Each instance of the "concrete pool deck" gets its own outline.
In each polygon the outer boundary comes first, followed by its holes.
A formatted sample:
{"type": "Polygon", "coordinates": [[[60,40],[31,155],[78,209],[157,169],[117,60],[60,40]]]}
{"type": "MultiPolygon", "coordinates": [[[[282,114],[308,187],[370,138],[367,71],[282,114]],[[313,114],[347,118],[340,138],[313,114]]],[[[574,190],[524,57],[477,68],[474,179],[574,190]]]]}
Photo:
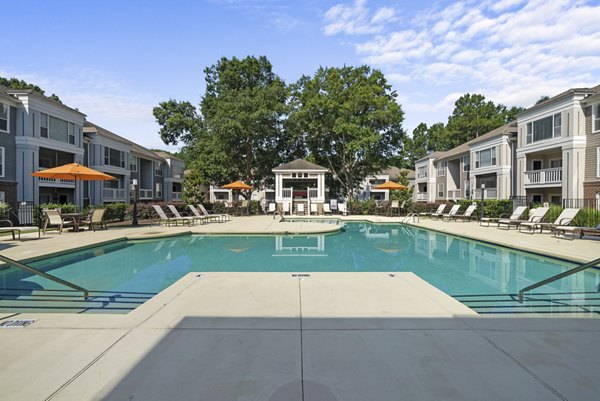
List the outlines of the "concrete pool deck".
{"type": "MultiPolygon", "coordinates": [[[[308,276],[288,273],[190,273],[128,315],[21,314],[16,316],[0,315],[0,319],[37,319],[26,328],[0,329],[0,399],[21,400],[235,400],[299,401],[370,400],[597,400],[600,389],[597,373],[600,366],[600,319],[482,317],[411,273],[312,273],[308,276]]],[[[156,234],[189,232],[190,228],[152,227],[112,228],[106,231],[46,235],[41,241],[0,241],[3,255],[21,259],[123,237],[149,237],[156,234]]],[[[540,250],[564,251],[581,259],[600,254],[599,241],[557,240],[547,234],[528,235],[481,227],[474,223],[451,223],[421,220],[420,226],[490,241],[521,244],[540,250]]],[[[235,234],[273,224],[272,217],[239,217],[230,222],[197,227],[235,234]]],[[[315,223],[280,223],[305,225],[306,230],[325,228],[315,223]]],[[[372,217],[373,222],[398,222],[397,218],[372,217]]]]}

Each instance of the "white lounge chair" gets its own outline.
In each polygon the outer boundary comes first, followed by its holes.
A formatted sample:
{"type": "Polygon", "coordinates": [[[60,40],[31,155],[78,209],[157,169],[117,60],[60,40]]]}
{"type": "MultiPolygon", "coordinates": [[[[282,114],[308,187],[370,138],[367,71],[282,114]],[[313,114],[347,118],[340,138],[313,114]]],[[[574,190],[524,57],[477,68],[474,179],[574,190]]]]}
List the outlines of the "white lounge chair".
{"type": "Polygon", "coordinates": [[[522,231],[522,226],[528,230],[531,234],[536,229],[536,225],[542,222],[542,221],[548,212],[550,207],[540,207],[535,209],[531,209],[529,212],[529,217],[527,221],[517,221],[512,224],[518,225],[519,231],[522,231]]]}
{"type": "Polygon", "coordinates": [[[94,209],[87,219],[81,221],[81,224],[87,224],[89,230],[95,231],[95,227],[99,225],[102,229],[106,230],[107,228],[106,222],[104,220],[104,215],[107,209],[94,209]]]}
{"type": "Polygon", "coordinates": [[[288,202],[283,202],[282,205],[282,214],[288,214],[288,216],[291,212],[290,211],[290,203],[288,202]]]}
{"type": "Polygon", "coordinates": [[[230,215],[226,213],[212,213],[207,210],[203,204],[198,204],[198,208],[199,207],[202,214],[203,215],[208,218],[213,219],[215,218],[212,216],[218,216],[221,222],[228,221],[232,218],[230,215]]]}
{"type": "Polygon", "coordinates": [[[187,220],[175,217],[168,217],[164,211],[160,206],[156,205],[152,205],[153,208],[159,217],[159,224],[163,223],[168,226],[170,226],[173,222],[176,226],[178,222],[184,223],[188,223],[188,225],[192,225],[191,224],[190,220],[187,220]]]}
{"type": "Polygon", "coordinates": [[[310,208],[310,212],[311,216],[313,214],[318,215],[318,204],[314,203],[311,203],[310,208]]]}
{"type": "Polygon", "coordinates": [[[526,227],[532,233],[539,228],[541,234],[545,228],[549,230],[549,231],[553,231],[555,227],[564,226],[568,226],[575,217],[579,213],[580,209],[578,208],[565,208],[553,223],[545,223],[541,221],[534,223],[522,223],[519,228],[526,227]]]}
{"type": "Polygon", "coordinates": [[[388,210],[388,212],[390,216],[392,215],[394,210],[396,210],[398,216],[399,214],[400,216],[400,208],[399,201],[397,200],[393,200],[388,210]]]}
{"type": "Polygon", "coordinates": [[[500,228],[505,225],[506,225],[507,229],[510,230],[511,225],[515,225],[515,222],[519,221],[519,220],[523,214],[527,209],[527,207],[525,206],[518,206],[508,218],[503,218],[502,216],[498,219],[497,223],[497,227],[500,228]]]}
{"type": "Polygon", "coordinates": [[[438,218],[442,216],[444,211],[446,207],[446,204],[440,204],[438,208],[435,212],[429,214],[431,218],[438,218]]]}
{"type": "Polygon", "coordinates": [[[182,221],[186,221],[191,225],[193,225],[195,221],[200,221],[201,223],[206,220],[205,219],[204,215],[200,217],[183,215],[176,209],[174,205],[167,205],[167,207],[173,216],[178,219],[182,221]]]}
{"type": "Polygon", "coordinates": [[[270,214],[275,214],[276,210],[276,203],[269,203],[268,206],[267,213],[270,214]]]}
{"type": "Polygon", "coordinates": [[[469,205],[463,214],[458,214],[458,213],[453,216],[453,218],[455,221],[460,219],[463,222],[471,220],[474,217],[473,214],[477,207],[477,205],[469,205]]]}
{"type": "Polygon", "coordinates": [[[324,203],[323,206],[323,214],[332,214],[331,208],[329,203],[324,203]]]}
{"type": "MultiPolygon", "coordinates": [[[[195,217],[201,221],[212,221],[210,220],[221,222],[222,220],[221,215],[204,213],[201,208],[201,211],[197,211],[199,210],[193,205],[188,205],[188,207],[192,213],[194,218],[195,217]]],[[[199,207],[202,207],[202,205],[199,205],[199,207]]]]}
{"type": "Polygon", "coordinates": [[[298,203],[296,207],[296,214],[300,214],[304,215],[305,213],[304,204],[302,203],[298,203]]]}
{"type": "Polygon", "coordinates": [[[21,233],[26,232],[31,232],[37,230],[38,235],[37,237],[39,240],[41,231],[39,227],[31,226],[13,226],[11,220],[0,220],[0,222],[7,225],[0,227],[0,232],[12,232],[12,240],[16,240],[15,233],[18,234],[19,241],[21,241],[21,233]]]}
{"type": "Polygon", "coordinates": [[[442,221],[447,218],[449,222],[458,212],[460,208],[460,205],[456,204],[458,205],[453,205],[449,212],[449,213],[442,214],[441,217],[442,221]]]}
{"type": "Polygon", "coordinates": [[[338,206],[339,213],[343,215],[347,215],[348,214],[347,210],[346,203],[339,203],[338,206]]]}

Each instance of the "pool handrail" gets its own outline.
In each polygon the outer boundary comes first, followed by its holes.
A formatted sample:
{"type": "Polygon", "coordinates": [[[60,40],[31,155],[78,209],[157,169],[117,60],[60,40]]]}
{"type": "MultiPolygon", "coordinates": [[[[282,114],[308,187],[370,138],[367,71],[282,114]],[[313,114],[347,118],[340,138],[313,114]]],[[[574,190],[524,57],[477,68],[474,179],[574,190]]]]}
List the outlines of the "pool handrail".
{"type": "Polygon", "coordinates": [[[595,267],[596,265],[600,264],[600,258],[588,262],[580,265],[571,269],[550,277],[545,279],[526,287],[522,288],[518,293],[518,302],[523,304],[524,297],[524,293],[530,291],[534,289],[552,282],[563,278],[579,272],[591,267],[595,267]]]}
{"type": "Polygon", "coordinates": [[[89,290],[70,282],[55,276],[39,270],[27,265],[20,262],[14,260],[3,255],[0,255],[0,260],[8,264],[21,269],[25,270],[34,274],[55,282],[60,284],[71,288],[77,291],[83,292],[85,301],[89,298],[89,290]]]}

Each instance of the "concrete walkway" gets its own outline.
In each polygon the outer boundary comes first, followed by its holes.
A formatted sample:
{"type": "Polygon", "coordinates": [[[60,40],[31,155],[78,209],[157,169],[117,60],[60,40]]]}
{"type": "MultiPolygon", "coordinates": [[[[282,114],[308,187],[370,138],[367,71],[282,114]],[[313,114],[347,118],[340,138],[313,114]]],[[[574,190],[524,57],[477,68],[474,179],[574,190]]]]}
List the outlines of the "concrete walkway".
{"type": "Polygon", "coordinates": [[[0,329],[0,381],[3,400],[233,400],[304,401],[490,400],[597,400],[600,389],[597,373],[600,359],[597,343],[600,332],[600,319],[514,319],[477,317],[472,311],[411,273],[317,274],[302,277],[281,273],[211,273],[200,276],[190,274],[129,315],[21,315],[39,319],[25,329],[0,329]]]}

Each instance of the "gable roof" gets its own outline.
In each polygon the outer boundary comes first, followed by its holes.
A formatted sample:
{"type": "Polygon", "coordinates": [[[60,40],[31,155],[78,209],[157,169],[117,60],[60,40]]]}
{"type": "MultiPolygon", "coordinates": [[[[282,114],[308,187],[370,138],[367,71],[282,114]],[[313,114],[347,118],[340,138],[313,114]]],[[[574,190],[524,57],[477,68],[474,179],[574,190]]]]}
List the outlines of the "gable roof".
{"type": "Polygon", "coordinates": [[[85,135],[85,133],[93,133],[130,146],[133,153],[136,153],[145,157],[150,158],[156,160],[163,160],[163,158],[158,155],[154,152],[136,143],[118,135],[89,121],[85,120],[83,131],[85,135]]]}
{"type": "Polygon", "coordinates": [[[77,109],[70,107],[47,96],[40,94],[40,93],[30,89],[14,89],[10,88],[0,85],[0,91],[12,96],[24,95],[36,97],[42,99],[51,103],[56,106],[79,114],[85,117],[86,115],[77,109]]]}
{"type": "Polygon", "coordinates": [[[165,151],[160,150],[158,151],[154,151],[155,154],[162,158],[167,159],[171,159],[183,162],[183,160],[177,157],[170,153],[165,151]]]}
{"type": "Polygon", "coordinates": [[[572,96],[577,94],[588,95],[592,95],[600,92],[600,85],[589,88],[573,88],[569,89],[542,102],[526,109],[519,113],[518,116],[534,111],[540,108],[545,106],[549,103],[560,98],[567,96],[572,96]]]}
{"type": "Polygon", "coordinates": [[[282,164],[272,169],[272,171],[285,171],[292,170],[296,171],[301,170],[306,170],[329,171],[329,169],[310,162],[303,159],[297,159],[288,163],[282,164]]]}

